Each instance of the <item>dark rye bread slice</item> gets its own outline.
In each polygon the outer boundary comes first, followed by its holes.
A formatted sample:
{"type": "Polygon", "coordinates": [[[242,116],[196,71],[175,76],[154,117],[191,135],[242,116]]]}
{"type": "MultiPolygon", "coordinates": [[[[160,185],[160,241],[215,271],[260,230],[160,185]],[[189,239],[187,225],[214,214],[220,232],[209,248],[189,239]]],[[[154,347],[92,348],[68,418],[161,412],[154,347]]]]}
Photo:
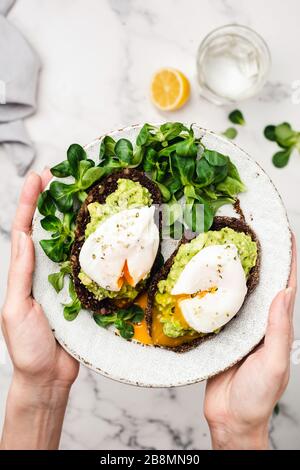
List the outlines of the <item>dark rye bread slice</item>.
{"type": "MultiPolygon", "coordinates": [[[[127,179],[138,182],[144,187],[148,189],[151,195],[153,203],[157,207],[155,216],[156,222],[159,228],[160,237],[161,239],[161,215],[158,208],[161,203],[161,195],[157,185],[148,178],[145,174],[134,169],[124,169],[123,171],[112,174],[106,177],[100,184],[96,184],[90,191],[85,201],[80,208],[76,221],[75,240],[72,247],[71,258],[72,273],[76,292],[79,299],[83,307],[96,313],[103,314],[107,314],[111,313],[115,310],[116,305],[113,299],[104,299],[100,301],[96,299],[90,291],[83,285],[78,277],[81,269],[79,261],[79,255],[85,239],[85,232],[87,224],[91,221],[88,209],[88,205],[93,202],[105,203],[107,196],[114,192],[117,188],[117,183],[120,178],[127,179]]],[[[157,271],[159,263],[160,245],[157,256],[152,269],[148,284],[152,276],[157,271]]],[[[124,303],[124,307],[129,306],[128,302],[124,303]]]]}
{"type": "MultiPolygon", "coordinates": [[[[258,253],[256,265],[251,270],[247,282],[247,287],[248,289],[246,298],[258,285],[259,279],[261,252],[259,241],[255,233],[242,218],[226,217],[218,217],[220,216],[214,218],[214,222],[210,230],[220,230],[223,228],[228,227],[238,232],[243,232],[250,235],[251,239],[257,243],[258,253]]],[[[167,278],[178,250],[181,245],[190,241],[184,237],[183,237],[177,248],[161,269],[154,277],[150,285],[148,292],[148,302],[145,314],[145,317],[149,333],[151,336],[152,324],[152,313],[157,286],[159,281],[167,278]]],[[[204,341],[208,340],[214,336],[214,334],[209,334],[203,337],[199,337],[175,347],[156,346],[158,347],[162,347],[179,353],[186,352],[194,348],[204,341]]]]}

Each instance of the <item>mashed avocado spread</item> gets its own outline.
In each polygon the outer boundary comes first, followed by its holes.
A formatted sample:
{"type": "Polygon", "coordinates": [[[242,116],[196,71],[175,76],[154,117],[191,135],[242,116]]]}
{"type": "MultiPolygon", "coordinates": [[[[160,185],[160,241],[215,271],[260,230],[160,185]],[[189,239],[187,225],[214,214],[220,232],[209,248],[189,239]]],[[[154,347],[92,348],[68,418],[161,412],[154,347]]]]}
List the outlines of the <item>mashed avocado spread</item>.
{"type": "MultiPolygon", "coordinates": [[[[104,205],[97,202],[92,203],[88,205],[88,209],[90,216],[90,221],[87,225],[85,232],[85,238],[87,239],[105,219],[114,214],[123,210],[134,208],[139,208],[145,206],[151,206],[152,200],[150,192],[138,182],[135,182],[129,179],[120,178],[117,183],[118,185],[117,189],[106,198],[104,205]]],[[[81,282],[94,296],[97,300],[101,300],[105,298],[116,299],[125,299],[132,300],[137,296],[141,286],[145,281],[141,281],[137,289],[125,283],[118,292],[109,291],[101,287],[91,279],[81,270],[78,276],[81,282]]]]}
{"type": "Polygon", "coordinates": [[[182,245],[179,249],[167,278],[158,282],[158,289],[155,298],[155,306],[159,313],[159,319],[163,326],[163,331],[166,336],[174,338],[189,334],[192,336],[196,333],[192,328],[188,329],[174,316],[175,308],[175,297],[170,294],[179,276],[188,262],[203,248],[212,245],[217,245],[230,243],[234,244],[237,248],[246,277],[248,277],[250,270],[256,264],[257,256],[257,247],[256,243],[252,241],[251,237],[241,232],[235,232],[233,229],[225,227],[219,231],[211,231],[201,234],[190,242],[182,245]]]}

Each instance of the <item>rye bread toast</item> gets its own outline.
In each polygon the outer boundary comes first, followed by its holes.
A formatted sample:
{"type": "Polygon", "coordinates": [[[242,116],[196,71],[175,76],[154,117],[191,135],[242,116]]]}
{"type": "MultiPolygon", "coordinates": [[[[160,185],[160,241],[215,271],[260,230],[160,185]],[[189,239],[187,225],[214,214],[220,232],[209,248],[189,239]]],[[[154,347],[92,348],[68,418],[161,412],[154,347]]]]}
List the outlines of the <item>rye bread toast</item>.
{"type": "MultiPolygon", "coordinates": [[[[258,253],[256,265],[251,270],[247,282],[247,287],[248,289],[246,298],[255,289],[259,281],[260,262],[261,254],[259,241],[255,233],[246,223],[243,218],[225,217],[215,217],[214,222],[210,230],[220,230],[225,227],[229,227],[238,232],[243,232],[250,236],[252,240],[257,243],[258,253]]],[[[152,326],[152,312],[154,304],[155,295],[157,290],[157,285],[160,280],[166,279],[169,273],[176,255],[181,244],[187,243],[191,241],[183,237],[177,248],[164,265],[156,274],[153,278],[148,290],[148,302],[145,314],[145,318],[150,336],[151,336],[152,326]]],[[[174,347],[164,347],[165,349],[169,349],[179,353],[188,351],[194,348],[204,341],[209,339],[214,336],[214,332],[203,337],[198,337],[190,341],[174,347]]],[[[158,345],[157,347],[163,347],[158,345]]]]}
{"type": "MultiPolygon", "coordinates": [[[[87,224],[90,222],[90,215],[88,209],[88,205],[93,202],[105,203],[107,196],[114,192],[117,188],[117,183],[120,178],[129,179],[133,181],[138,182],[144,187],[148,189],[151,195],[153,203],[156,207],[156,222],[159,228],[160,237],[161,239],[161,215],[158,209],[161,203],[161,195],[159,189],[156,184],[149,179],[144,173],[133,169],[124,169],[123,171],[112,174],[108,176],[102,181],[94,186],[90,191],[85,201],[80,208],[76,221],[75,238],[72,248],[71,257],[72,274],[77,295],[83,307],[96,313],[103,314],[108,314],[113,312],[116,308],[116,304],[113,299],[109,299],[97,300],[89,290],[83,285],[78,277],[81,269],[79,261],[79,257],[81,249],[85,240],[85,232],[87,224]]],[[[158,253],[150,274],[149,280],[143,290],[147,287],[153,275],[158,269],[160,250],[159,245],[158,253]]],[[[127,307],[130,304],[128,302],[121,306],[127,307]]]]}

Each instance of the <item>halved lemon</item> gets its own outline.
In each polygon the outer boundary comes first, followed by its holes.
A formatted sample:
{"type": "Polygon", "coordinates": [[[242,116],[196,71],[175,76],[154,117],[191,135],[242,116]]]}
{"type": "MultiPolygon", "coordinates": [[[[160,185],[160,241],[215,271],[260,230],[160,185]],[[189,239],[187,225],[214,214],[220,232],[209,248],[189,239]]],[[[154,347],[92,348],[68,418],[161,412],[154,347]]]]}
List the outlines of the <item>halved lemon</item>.
{"type": "Polygon", "coordinates": [[[152,78],[151,87],[151,98],[155,106],[164,111],[170,111],[180,109],[186,102],[190,95],[190,85],[186,76],[178,70],[171,68],[163,68],[156,72],[152,78]]]}

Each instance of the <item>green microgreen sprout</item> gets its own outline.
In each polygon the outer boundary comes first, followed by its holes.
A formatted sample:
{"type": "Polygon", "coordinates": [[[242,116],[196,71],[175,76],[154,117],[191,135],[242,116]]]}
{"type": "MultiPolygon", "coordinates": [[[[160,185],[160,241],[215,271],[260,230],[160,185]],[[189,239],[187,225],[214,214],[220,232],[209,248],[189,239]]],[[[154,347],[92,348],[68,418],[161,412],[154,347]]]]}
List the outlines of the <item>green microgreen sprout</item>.
{"type": "Polygon", "coordinates": [[[97,324],[102,327],[106,328],[111,325],[114,325],[117,330],[122,337],[128,340],[132,338],[134,334],[134,324],[140,323],[144,317],[144,311],[138,304],[134,304],[125,309],[118,309],[112,314],[104,315],[98,314],[94,314],[94,319],[97,324]]]}

